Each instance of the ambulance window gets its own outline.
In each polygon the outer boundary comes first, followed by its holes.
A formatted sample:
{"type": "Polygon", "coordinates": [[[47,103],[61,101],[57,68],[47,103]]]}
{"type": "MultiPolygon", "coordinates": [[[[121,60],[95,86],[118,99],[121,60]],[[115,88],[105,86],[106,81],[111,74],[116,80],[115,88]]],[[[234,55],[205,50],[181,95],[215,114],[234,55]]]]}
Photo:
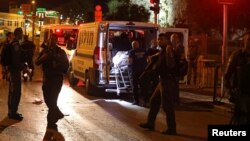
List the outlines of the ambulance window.
{"type": "Polygon", "coordinates": [[[113,49],[117,50],[118,51],[127,51],[131,49],[132,48],[131,45],[129,38],[129,34],[125,31],[118,31],[114,33],[113,44],[113,49]]]}
{"type": "Polygon", "coordinates": [[[56,29],[55,32],[56,36],[57,34],[58,40],[58,44],[61,45],[65,45],[70,38],[71,36],[71,29],[56,29]]]}
{"type": "Polygon", "coordinates": [[[68,37],[65,37],[66,43],[67,43],[67,47],[65,47],[69,50],[75,49],[76,48],[76,44],[77,38],[76,40],[77,34],[77,29],[73,29],[73,31],[72,29],[70,33],[68,33],[68,37]]]}

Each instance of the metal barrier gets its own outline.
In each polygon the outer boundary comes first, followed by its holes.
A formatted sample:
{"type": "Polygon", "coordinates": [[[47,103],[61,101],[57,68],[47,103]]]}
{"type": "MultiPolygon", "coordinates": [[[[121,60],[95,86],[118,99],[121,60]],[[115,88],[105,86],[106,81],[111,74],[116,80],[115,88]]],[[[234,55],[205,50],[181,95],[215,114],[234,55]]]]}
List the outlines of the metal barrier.
{"type": "Polygon", "coordinates": [[[199,71],[200,75],[199,82],[199,87],[202,88],[212,88],[213,86],[213,77],[215,73],[215,69],[214,69],[216,64],[219,64],[215,61],[217,60],[205,59],[203,59],[199,61],[200,65],[199,63],[200,68],[199,71]]]}

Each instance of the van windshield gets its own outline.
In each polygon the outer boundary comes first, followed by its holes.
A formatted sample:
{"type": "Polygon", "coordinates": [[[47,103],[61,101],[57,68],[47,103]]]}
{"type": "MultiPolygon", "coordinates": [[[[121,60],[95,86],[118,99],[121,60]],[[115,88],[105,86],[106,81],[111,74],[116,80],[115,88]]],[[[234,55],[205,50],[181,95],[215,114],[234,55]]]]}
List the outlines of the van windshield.
{"type": "Polygon", "coordinates": [[[76,29],[56,29],[55,32],[56,36],[57,34],[58,40],[58,45],[66,45],[67,41],[69,40],[76,41],[76,39],[77,35],[76,37],[78,30],[76,29]]]}

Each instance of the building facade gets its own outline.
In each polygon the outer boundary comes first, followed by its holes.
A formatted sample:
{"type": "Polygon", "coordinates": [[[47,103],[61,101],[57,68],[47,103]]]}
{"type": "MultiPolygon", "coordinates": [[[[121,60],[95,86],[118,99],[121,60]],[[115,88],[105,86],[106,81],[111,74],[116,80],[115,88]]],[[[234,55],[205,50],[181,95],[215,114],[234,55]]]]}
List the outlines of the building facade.
{"type": "MultiPolygon", "coordinates": [[[[11,31],[12,32],[13,32],[15,28],[20,27],[23,29],[24,33],[24,34],[29,35],[29,37],[33,36],[33,32],[35,37],[36,36],[40,34],[40,30],[42,25],[47,24],[58,24],[59,22],[59,16],[56,15],[58,14],[50,15],[51,11],[46,11],[46,9],[44,7],[45,11],[41,11],[33,10],[31,8],[31,12],[28,14],[23,14],[22,4],[17,2],[19,1],[17,0],[10,0],[9,3],[9,13],[6,13],[0,12],[0,41],[4,39],[7,32],[11,31]],[[36,12],[33,15],[32,11],[36,12]]],[[[38,9],[40,8],[35,8],[35,6],[33,6],[33,9],[38,9]]],[[[53,11],[53,13],[59,13],[54,11],[53,11]]]]}

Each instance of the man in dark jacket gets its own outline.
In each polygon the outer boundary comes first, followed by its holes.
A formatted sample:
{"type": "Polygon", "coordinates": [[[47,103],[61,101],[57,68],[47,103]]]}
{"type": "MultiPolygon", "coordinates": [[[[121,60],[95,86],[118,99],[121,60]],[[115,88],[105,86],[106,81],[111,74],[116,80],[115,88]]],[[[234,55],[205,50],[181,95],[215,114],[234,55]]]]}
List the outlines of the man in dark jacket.
{"type": "Polygon", "coordinates": [[[193,80],[193,84],[196,85],[197,71],[197,65],[199,54],[199,45],[196,43],[194,38],[190,38],[189,41],[188,51],[187,53],[188,69],[187,80],[187,84],[189,85],[191,84],[191,80],[193,80]]]}
{"type": "Polygon", "coordinates": [[[147,129],[154,130],[156,117],[160,109],[161,103],[163,108],[163,109],[166,114],[167,129],[161,132],[164,134],[175,135],[176,133],[176,123],[175,119],[174,102],[174,89],[172,88],[176,88],[175,75],[175,67],[176,63],[175,61],[173,47],[169,42],[166,35],[162,33],[160,33],[158,39],[158,43],[161,48],[158,59],[157,64],[157,68],[160,78],[160,82],[157,86],[151,98],[150,105],[150,109],[148,115],[147,122],[145,123],[141,123],[139,126],[147,129]],[[160,94],[159,92],[160,89],[160,94]]]}
{"type": "Polygon", "coordinates": [[[9,48],[7,47],[10,47],[10,44],[14,38],[14,33],[12,32],[8,32],[6,35],[6,40],[1,43],[1,57],[2,73],[2,79],[6,79],[6,80],[10,79],[8,77],[8,69],[7,71],[8,62],[11,60],[7,58],[11,57],[10,56],[10,52],[7,52],[10,50],[8,50],[9,48]]]}
{"type": "Polygon", "coordinates": [[[9,118],[14,119],[21,121],[23,119],[22,115],[17,112],[18,110],[19,103],[21,98],[21,71],[23,63],[22,60],[21,48],[19,42],[19,40],[21,40],[23,36],[23,33],[22,28],[16,28],[14,31],[14,36],[15,36],[14,40],[10,43],[10,50],[11,54],[9,59],[10,63],[8,67],[8,69],[10,73],[9,92],[8,107],[8,114],[9,118]]]}
{"type": "Polygon", "coordinates": [[[57,36],[53,34],[50,38],[48,42],[49,42],[47,47],[41,52],[35,62],[37,66],[38,65],[42,65],[43,75],[43,85],[42,87],[44,99],[46,104],[48,108],[47,121],[47,128],[57,130],[57,127],[56,122],[60,119],[64,117],[63,113],[60,110],[57,105],[57,102],[59,94],[60,93],[63,82],[64,74],[66,74],[69,66],[69,62],[67,58],[67,56],[64,50],[57,46],[57,36]]]}
{"type": "Polygon", "coordinates": [[[248,32],[244,35],[243,39],[244,43],[244,48],[234,51],[230,57],[228,61],[227,66],[225,72],[225,86],[229,93],[231,97],[230,101],[235,105],[234,110],[232,118],[231,124],[244,125],[244,124],[249,125],[250,123],[250,84],[250,53],[250,32],[248,32]]]}
{"type": "Polygon", "coordinates": [[[129,52],[129,65],[131,68],[132,75],[133,87],[134,100],[133,104],[135,105],[139,105],[139,95],[138,90],[139,80],[139,76],[141,75],[145,68],[147,64],[147,55],[146,51],[142,48],[140,46],[139,42],[135,40],[135,41],[132,42],[132,48],[129,52]]]}
{"type": "Polygon", "coordinates": [[[33,58],[35,50],[35,44],[31,41],[28,40],[28,36],[26,35],[24,35],[24,40],[21,45],[22,50],[24,55],[23,58],[24,56],[24,61],[28,63],[28,68],[31,69],[30,78],[31,81],[32,79],[32,78],[34,70],[33,58]]]}

